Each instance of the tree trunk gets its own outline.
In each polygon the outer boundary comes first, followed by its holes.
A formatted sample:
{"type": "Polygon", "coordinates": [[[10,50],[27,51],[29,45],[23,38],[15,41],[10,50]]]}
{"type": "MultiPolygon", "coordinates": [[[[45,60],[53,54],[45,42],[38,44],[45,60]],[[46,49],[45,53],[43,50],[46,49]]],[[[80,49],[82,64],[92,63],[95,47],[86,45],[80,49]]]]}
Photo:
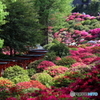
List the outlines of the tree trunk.
{"type": "Polygon", "coordinates": [[[10,55],[12,58],[13,54],[13,50],[12,47],[8,47],[10,48],[10,55]]]}
{"type": "Polygon", "coordinates": [[[44,36],[46,36],[45,39],[41,45],[49,44],[48,43],[48,19],[49,13],[47,13],[44,17],[43,15],[44,9],[43,11],[41,10],[40,9],[39,16],[40,16],[39,21],[40,25],[42,25],[44,27],[40,30],[42,30],[44,36]]]}

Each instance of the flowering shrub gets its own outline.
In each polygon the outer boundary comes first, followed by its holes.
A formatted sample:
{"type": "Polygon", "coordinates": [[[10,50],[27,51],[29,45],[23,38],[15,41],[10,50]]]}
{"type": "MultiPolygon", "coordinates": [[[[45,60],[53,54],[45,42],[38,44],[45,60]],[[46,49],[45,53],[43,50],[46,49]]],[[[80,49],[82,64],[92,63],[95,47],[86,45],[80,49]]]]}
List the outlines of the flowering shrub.
{"type": "Polygon", "coordinates": [[[36,80],[49,87],[51,84],[52,86],[52,79],[53,79],[49,74],[45,73],[38,73],[34,74],[31,78],[31,79],[36,80]]]}
{"type": "Polygon", "coordinates": [[[10,87],[14,86],[14,83],[8,79],[4,78],[1,77],[0,80],[0,87],[10,88],[10,87]]]}
{"type": "Polygon", "coordinates": [[[30,69],[32,68],[36,70],[37,73],[38,71],[38,70],[37,66],[43,61],[45,60],[42,59],[33,61],[32,62],[28,64],[27,68],[30,69]]]}
{"type": "MultiPolygon", "coordinates": [[[[99,94],[100,93],[100,89],[97,87],[100,87],[100,68],[98,69],[96,68],[91,71],[92,72],[87,73],[85,78],[83,79],[77,79],[76,82],[75,82],[69,85],[71,86],[68,86],[72,89],[74,90],[72,91],[79,92],[97,92],[99,94]]],[[[100,95],[96,96],[89,97],[91,98],[94,99],[92,98],[99,99],[100,97],[100,95]]]]}
{"type": "Polygon", "coordinates": [[[11,81],[8,79],[0,77],[0,100],[5,100],[6,97],[10,95],[9,90],[9,88],[13,87],[15,84],[11,81]]]}
{"type": "Polygon", "coordinates": [[[62,59],[57,61],[57,65],[60,65],[70,67],[74,62],[75,64],[76,60],[69,56],[65,57],[61,58],[62,59]]]}
{"type": "Polygon", "coordinates": [[[54,84],[53,85],[57,87],[66,87],[71,83],[75,81],[75,79],[70,78],[72,77],[62,75],[61,77],[60,75],[55,77],[54,76],[53,82],[54,84]]]}
{"type": "Polygon", "coordinates": [[[87,53],[80,53],[79,56],[81,59],[87,58],[96,57],[94,54],[86,52],[87,53]]]}
{"type": "Polygon", "coordinates": [[[83,58],[83,63],[88,64],[92,63],[92,61],[96,58],[85,58],[84,60],[83,58]]]}
{"type": "Polygon", "coordinates": [[[55,64],[53,62],[49,61],[42,61],[38,66],[37,68],[43,71],[44,69],[48,67],[55,66],[55,64]]]}
{"type": "Polygon", "coordinates": [[[53,82],[54,80],[54,86],[59,87],[66,87],[71,83],[75,82],[77,78],[80,78],[78,77],[82,78],[86,77],[85,76],[78,72],[66,71],[68,72],[64,72],[66,73],[61,75],[62,76],[59,75],[58,77],[54,77],[53,82]]]}
{"type": "Polygon", "coordinates": [[[68,16],[69,17],[65,20],[68,21],[73,20],[84,21],[86,19],[95,19],[96,17],[88,15],[86,15],[78,13],[72,13],[72,15],[68,16]]]}
{"type": "Polygon", "coordinates": [[[46,89],[45,85],[44,85],[38,81],[34,80],[30,80],[29,82],[21,82],[16,84],[16,87],[19,89],[24,89],[33,88],[46,89]]]}
{"type": "Polygon", "coordinates": [[[92,63],[98,61],[100,61],[100,57],[95,58],[92,62],[92,63]]]}
{"type": "Polygon", "coordinates": [[[76,62],[78,63],[75,63],[70,67],[68,71],[71,72],[79,72],[85,74],[83,73],[87,72],[91,70],[91,66],[85,64],[81,62],[82,63],[76,62]],[[82,65],[81,66],[81,64],[82,64],[82,65]]]}
{"type": "Polygon", "coordinates": [[[65,73],[68,69],[68,68],[61,66],[51,66],[53,67],[49,67],[44,70],[44,72],[46,72],[52,76],[54,77],[54,76],[65,73]]]}
{"type": "Polygon", "coordinates": [[[78,56],[79,55],[79,51],[77,50],[78,51],[72,50],[70,50],[70,54],[73,56],[78,56]]]}
{"type": "Polygon", "coordinates": [[[71,90],[70,89],[65,87],[59,88],[52,87],[50,88],[52,89],[48,88],[44,90],[40,90],[33,93],[29,94],[29,96],[27,96],[27,98],[30,98],[31,96],[31,99],[26,99],[26,96],[26,95],[20,98],[24,98],[22,100],[59,100],[57,99],[62,100],[67,100],[68,99],[73,100],[70,98],[73,98],[69,95],[71,90]]]}
{"type": "Polygon", "coordinates": [[[6,68],[4,71],[3,77],[6,78],[7,78],[14,82],[15,83],[26,81],[29,81],[30,79],[28,75],[28,74],[27,70],[24,69],[19,66],[15,65],[14,66],[6,68]]]}
{"type": "Polygon", "coordinates": [[[100,53],[100,46],[96,46],[91,48],[92,49],[92,53],[96,54],[94,53],[100,53]]]}
{"type": "Polygon", "coordinates": [[[82,62],[82,60],[83,59],[79,58],[79,56],[69,56],[71,57],[77,61],[78,62],[82,62]]]}
{"type": "Polygon", "coordinates": [[[77,62],[73,64],[72,63],[71,67],[77,67],[81,66],[85,66],[87,65],[81,62],[77,62]]]}

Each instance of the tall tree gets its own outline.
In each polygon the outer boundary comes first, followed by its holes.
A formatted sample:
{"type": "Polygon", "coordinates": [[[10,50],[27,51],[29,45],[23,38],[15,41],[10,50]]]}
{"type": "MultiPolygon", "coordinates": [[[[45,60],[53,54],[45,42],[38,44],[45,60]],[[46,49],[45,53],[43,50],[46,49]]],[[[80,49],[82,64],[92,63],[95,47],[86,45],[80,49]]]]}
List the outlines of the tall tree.
{"type": "Polygon", "coordinates": [[[7,6],[0,1],[0,26],[6,23],[6,20],[5,19],[8,14],[9,13],[5,11],[6,7],[7,6]]]}
{"type": "Polygon", "coordinates": [[[0,38],[1,37],[5,40],[4,44],[5,46],[9,46],[10,50],[10,54],[12,55],[13,48],[14,50],[15,51],[22,51],[26,49],[24,48],[28,45],[33,45],[37,43],[38,42],[40,42],[41,38],[40,39],[41,34],[39,33],[41,33],[38,29],[39,26],[38,25],[37,15],[34,11],[33,9],[33,5],[31,1],[29,0],[17,0],[14,2],[9,3],[11,2],[8,3],[7,1],[7,8],[8,6],[7,10],[9,13],[9,14],[6,19],[7,19],[8,23],[4,24],[2,28],[4,29],[3,34],[0,34],[0,38]]]}
{"type": "MultiPolygon", "coordinates": [[[[7,6],[0,1],[0,26],[4,25],[6,22],[6,20],[5,19],[8,14],[9,13],[5,11],[6,7],[7,6]]],[[[0,49],[1,47],[2,48],[4,40],[0,39],[0,49]]],[[[2,31],[1,27],[0,30],[1,31],[2,31]]],[[[1,49],[0,50],[1,52],[1,49]]]]}
{"type": "MultiPolygon", "coordinates": [[[[52,26],[56,28],[60,28],[64,25],[63,20],[64,22],[64,17],[71,13],[72,9],[72,5],[71,4],[73,0],[34,0],[34,6],[38,14],[38,16],[39,22],[42,27],[43,28],[41,28],[44,34],[44,35],[48,37],[48,26],[52,26]]],[[[45,42],[48,43],[47,39],[47,37],[45,42]]]]}
{"type": "Polygon", "coordinates": [[[100,0],[91,0],[91,3],[90,3],[86,12],[87,13],[94,16],[98,15],[98,12],[100,12],[100,0]]]}

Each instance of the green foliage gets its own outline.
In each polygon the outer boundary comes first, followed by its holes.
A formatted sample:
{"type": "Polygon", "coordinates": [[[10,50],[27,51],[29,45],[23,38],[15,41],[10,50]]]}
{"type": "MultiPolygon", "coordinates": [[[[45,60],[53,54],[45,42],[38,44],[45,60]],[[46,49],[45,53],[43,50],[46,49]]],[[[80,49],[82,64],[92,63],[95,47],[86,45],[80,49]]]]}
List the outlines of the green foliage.
{"type": "Polygon", "coordinates": [[[29,77],[30,77],[36,73],[36,70],[33,68],[29,68],[31,69],[27,69],[29,77]]]}
{"type": "Polygon", "coordinates": [[[41,0],[35,0],[34,4],[36,5],[34,5],[36,10],[37,10],[39,16],[39,20],[40,24],[41,24],[45,26],[43,27],[47,27],[44,25],[52,24],[51,26],[54,24],[55,21],[56,23],[59,22],[58,26],[59,25],[60,25],[62,21],[60,21],[64,19],[62,18],[71,13],[72,9],[73,9],[71,5],[72,1],[73,0],[68,1],[70,0],[62,0],[64,1],[60,0],[47,0],[49,1],[45,0],[44,1],[43,3],[41,0]],[[53,18],[57,18],[54,20],[51,19],[53,18]],[[52,23],[50,22],[52,21],[52,23]]]}
{"type": "Polygon", "coordinates": [[[16,2],[12,2],[8,3],[8,2],[6,3],[7,9],[7,10],[9,13],[9,14],[6,18],[7,22],[8,21],[4,26],[3,24],[2,28],[4,31],[3,30],[1,35],[0,33],[0,37],[5,40],[4,44],[5,46],[9,46],[11,50],[14,49],[16,51],[25,51],[26,49],[26,45],[31,45],[31,46],[35,45],[35,44],[40,42],[42,39],[41,31],[39,29],[40,25],[38,23],[36,11],[34,11],[33,6],[33,4],[31,0],[17,0],[16,2]]]}
{"type": "Polygon", "coordinates": [[[84,25],[90,25],[91,24],[91,20],[86,20],[81,23],[84,25]]]}
{"type": "Polygon", "coordinates": [[[4,40],[0,39],[0,47],[1,49],[4,43],[4,40]]]}
{"type": "Polygon", "coordinates": [[[59,59],[56,63],[58,65],[62,65],[63,66],[70,67],[74,62],[75,64],[76,60],[70,57],[63,57],[63,59],[62,57],[60,61],[59,59]]]}
{"type": "Polygon", "coordinates": [[[61,77],[63,78],[59,78],[54,81],[54,86],[59,87],[67,87],[70,83],[74,82],[74,80],[70,80],[72,79],[61,77]]]}
{"type": "Polygon", "coordinates": [[[98,0],[89,0],[90,2],[87,6],[87,4],[80,5],[76,5],[74,10],[72,11],[75,12],[81,12],[79,13],[85,12],[85,13],[90,15],[97,16],[98,14],[99,11],[100,13],[100,1],[98,0]]]}
{"type": "Polygon", "coordinates": [[[60,57],[69,55],[69,48],[64,44],[60,42],[55,40],[55,41],[52,42],[55,43],[51,46],[50,46],[48,50],[50,51],[48,52],[53,52],[51,51],[55,52],[56,56],[59,56],[60,57]]]}
{"type": "Polygon", "coordinates": [[[99,57],[100,57],[100,53],[96,53],[95,55],[99,57]]]}
{"type": "Polygon", "coordinates": [[[37,12],[38,14],[39,24],[42,26],[40,27],[42,31],[44,36],[45,36],[46,40],[43,42],[47,42],[43,44],[47,44],[48,39],[47,35],[48,37],[48,29],[47,31],[48,26],[52,26],[54,27],[54,31],[55,30],[59,29],[62,28],[66,27],[63,25],[65,25],[65,21],[64,17],[71,13],[71,12],[73,8],[72,8],[71,4],[73,0],[68,1],[70,0],[43,0],[45,1],[38,0],[34,0],[34,8],[37,12]]]}
{"type": "Polygon", "coordinates": [[[50,87],[52,84],[52,79],[53,79],[49,74],[45,73],[37,73],[33,75],[32,78],[34,80],[36,80],[40,82],[48,87],[50,87]]]}
{"type": "Polygon", "coordinates": [[[50,61],[55,62],[56,57],[56,53],[53,51],[46,53],[45,57],[44,55],[44,60],[46,60],[50,61]]]}
{"type": "Polygon", "coordinates": [[[66,87],[71,83],[75,82],[77,78],[81,78],[82,79],[86,77],[85,75],[77,72],[72,72],[66,71],[65,74],[60,74],[62,75],[57,76],[53,79],[54,85],[54,86],[59,87],[66,87]]]}
{"type": "Polygon", "coordinates": [[[43,46],[46,50],[49,50],[55,43],[55,41],[52,42],[47,44],[43,46]]]}
{"type": "Polygon", "coordinates": [[[91,0],[91,2],[88,6],[86,13],[90,14],[91,15],[95,15],[93,16],[98,15],[98,12],[100,12],[100,1],[98,0],[91,0]]]}
{"type": "Polygon", "coordinates": [[[0,26],[6,23],[5,19],[8,14],[9,13],[5,11],[6,7],[7,6],[0,1],[0,11],[1,9],[0,14],[0,26]]]}
{"type": "Polygon", "coordinates": [[[74,29],[77,30],[82,30],[80,31],[84,30],[84,26],[82,25],[74,25],[74,29]]]}
{"type": "Polygon", "coordinates": [[[77,48],[69,48],[69,50],[77,50],[77,48]]]}
{"type": "Polygon", "coordinates": [[[15,65],[16,66],[10,67],[5,69],[3,76],[5,78],[9,79],[13,82],[16,83],[20,82],[29,81],[30,79],[28,75],[28,74],[27,70],[25,70],[19,66],[15,65]]]}
{"type": "Polygon", "coordinates": [[[39,88],[27,88],[29,89],[24,89],[21,91],[25,94],[28,93],[32,93],[36,91],[37,90],[39,90],[39,88]]]}

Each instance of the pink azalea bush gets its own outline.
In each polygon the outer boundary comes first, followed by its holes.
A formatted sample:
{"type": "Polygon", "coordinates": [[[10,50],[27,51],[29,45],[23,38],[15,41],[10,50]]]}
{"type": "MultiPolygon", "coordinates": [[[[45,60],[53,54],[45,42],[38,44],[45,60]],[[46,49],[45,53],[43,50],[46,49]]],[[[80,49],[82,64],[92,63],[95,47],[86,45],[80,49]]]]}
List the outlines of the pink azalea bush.
{"type": "Polygon", "coordinates": [[[95,16],[91,16],[87,14],[74,13],[70,14],[72,15],[69,15],[67,19],[66,20],[66,21],[75,20],[82,21],[86,19],[92,19],[90,20],[95,19],[97,18],[95,16]]]}
{"type": "Polygon", "coordinates": [[[94,54],[86,52],[87,53],[80,53],[79,56],[81,59],[87,58],[91,58],[92,56],[92,58],[96,57],[94,54]]]}
{"type": "Polygon", "coordinates": [[[84,66],[88,66],[82,62],[77,62],[73,64],[72,63],[71,67],[77,67],[84,66]]]}
{"type": "Polygon", "coordinates": [[[43,61],[38,65],[37,69],[38,67],[38,69],[43,71],[44,69],[48,67],[55,66],[55,64],[53,62],[49,61],[43,61]]]}
{"type": "Polygon", "coordinates": [[[82,60],[83,59],[79,58],[79,56],[69,56],[71,57],[77,61],[78,62],[82,62],[82,60]]]}
{"type": "Polygon", "coordinates": [[[52,76],[54,77],[54,76],[65,73],[68,69],[67,67],[61,66],[51,66],[53,67],[49,67],[44,70],[46,72],[52,76]]]}
{"type": "Polygon", "coordinates": [[[95,58],[85,58],[84,60],[83,58],[83,63],[88,64],[92,63],[95,58]]]}
{"type": "MultiPolygon", "coordinates": [[[[69,86],[72,90],[73,88],[73,91],[78,92],[97,92],[99,94],[100,93],[100,89],[97,87],[100,87],[100,76],[99,78],[100,72],[100,63],[97,67],[96,65],[95,68],[94,68],[88,73],[87,73],[85,78],[83,79],[77,79],[76,82],[70,84],[69,86]]],[[[99,99],[100,97],[100,95],[96,96],[93,97],[92,95],[90,98],[92,98],[99,99]]]]}

